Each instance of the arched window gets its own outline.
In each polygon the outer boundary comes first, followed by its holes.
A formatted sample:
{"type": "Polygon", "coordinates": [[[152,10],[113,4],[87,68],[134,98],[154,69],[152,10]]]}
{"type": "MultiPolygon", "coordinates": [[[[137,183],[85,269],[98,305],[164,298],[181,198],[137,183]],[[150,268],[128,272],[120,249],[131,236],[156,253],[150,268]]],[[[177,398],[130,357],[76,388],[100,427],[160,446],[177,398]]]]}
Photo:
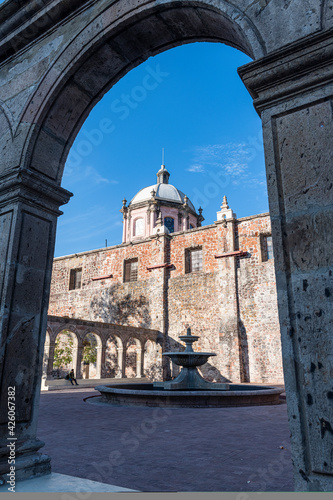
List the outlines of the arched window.
{"type": "Polygon", "coordinates": [[[144,234],[144,219],[142,218],[138,218],[137,220],[136,218],[134,229],[134,236],[140,236],[144,234]]]}
{"type": "Polygon", "coordinates": [[[174,219],[170,217],[165,217],[164,220],[164,224],[169,231],[169,233],[173,233],[174,231],[174,219]]]}

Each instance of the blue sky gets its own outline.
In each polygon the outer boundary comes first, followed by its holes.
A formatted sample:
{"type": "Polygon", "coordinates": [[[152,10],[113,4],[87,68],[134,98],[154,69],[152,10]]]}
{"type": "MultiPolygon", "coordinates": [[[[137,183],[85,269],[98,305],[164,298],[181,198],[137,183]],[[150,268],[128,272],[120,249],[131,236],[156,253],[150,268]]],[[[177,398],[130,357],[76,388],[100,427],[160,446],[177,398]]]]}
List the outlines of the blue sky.
{"type": "Polygon", "coordinates": [[[253,107],[252,100],[237,73],[237,68],[251,60],[238,50],[219,43],[193,43],[174,48],[148,60],[130,72],[108,92],[92,111],[77,136],[66,163],[62,186],[75,193],[69,203],[61,208],[64,213],[58,220],[55,256],[67,255],[103,247],[122,243],[122,220],[120,210],[124,196],[130,201],[139,190],[156,182],[156,173],[161,163],[161,150],[165,148],[165,164],[171,175],[169,181],[186,194],[197,208],[203,207],[204,225],[215,221],[223,196],[227,195],[229,204],[238,217],[267,212],[268,207],[261,126],[260,120],[253,107]]]}
{"type": "Polygon", "coordinates": [[[188,195],[196,207],[202,206],[206,224],[213,224],[225,193],[232,209],[241,217],[268,211],[268,206],[260,120],[253,107],[252,100],[237,73],[237,68],[251,60],[243,53],[225,45],[209,43],[194,43],[172,49],[152,58],[131,71],[108,92],[92,111],[78,134],[67,160],[62,185],[74,193],[74,197],[62,209],[65,214],[59,217],[55,256],[66,255],[103,247],[121,243],[122,231],[121,207],[124,196],[129,202],[140,189],[156,183],[156,173],[161,163],[161,150],[165,148],[165,163],[171,175],[170,182],[188,195]]]}

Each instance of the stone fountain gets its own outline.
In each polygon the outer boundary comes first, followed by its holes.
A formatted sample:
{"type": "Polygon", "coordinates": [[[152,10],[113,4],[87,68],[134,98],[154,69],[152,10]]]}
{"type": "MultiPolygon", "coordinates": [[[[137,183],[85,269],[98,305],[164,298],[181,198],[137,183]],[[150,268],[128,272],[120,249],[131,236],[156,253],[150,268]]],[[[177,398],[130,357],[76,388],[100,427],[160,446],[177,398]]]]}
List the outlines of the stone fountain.
{"type": "Polygon", "coordinates": [[[204,408],[221,407],[249,406],[281,404],[280,396],[284,389],[279,388],[247,384],[215,383],[205,380],[199,373],[197,367],[204,365],[210,356],[216,356],[216,353],[194,351],[192,345],[200,338],[191,334],[189,327],[186,335],[178,336],[185,344],[185,350],[178,352],[164,352],[162,356],[167,356],[177,365],[183,367],[175,379],[169,381],[148,383],[136,383],[105,385],[96,386],[95,389],[101,393],[101,397],[93,400],[94,404],[105,403],[117,406],[182,407],[200,407],[204,408]]]}
{"type": "Polygon", "coordinates": [[[210,356],[216,356],[216,353],[198,352],[193,350],[192,344],[200,338],[199,336],[192,336],[190,327],[187,330],[187,334],[178,337],[186,344],[185,351],[175,352],[167,352],[162,354],[163,356],[167,356],[177,365],[183,367],[180,373],[175,380],[163,382],[154,382],[153,387],[162,387],[166,390],[229,390],[229,384],[213,383],[205,380],[198,372],[197,367],[204,365],[210,356]]]}

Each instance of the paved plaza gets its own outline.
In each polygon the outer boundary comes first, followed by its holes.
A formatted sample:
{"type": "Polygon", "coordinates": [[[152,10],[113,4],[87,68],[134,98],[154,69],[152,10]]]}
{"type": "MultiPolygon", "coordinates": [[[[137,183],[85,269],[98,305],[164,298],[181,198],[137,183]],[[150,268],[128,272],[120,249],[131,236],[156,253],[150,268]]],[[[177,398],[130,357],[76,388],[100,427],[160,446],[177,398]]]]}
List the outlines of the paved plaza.
{"type": "Polygon", "coordinates": [[[94,389],[73,389],[41,393],[38,431],[37,436],[46,443],[42,451],[52,456],[52,471],[141,491],[294,491],[286,405],[239,408],[183,409],[116,407],[97,404],[97,398],[83,399],[98,394],[94,389]]]}

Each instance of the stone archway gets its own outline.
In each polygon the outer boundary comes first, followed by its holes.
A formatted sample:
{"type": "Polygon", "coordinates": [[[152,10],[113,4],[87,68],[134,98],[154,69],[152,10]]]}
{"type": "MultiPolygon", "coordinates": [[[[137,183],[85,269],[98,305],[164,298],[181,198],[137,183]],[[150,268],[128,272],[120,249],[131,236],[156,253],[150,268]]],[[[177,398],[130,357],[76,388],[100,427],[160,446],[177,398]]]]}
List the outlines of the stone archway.
{"type": "Polygon", "coordinates": [[[82,354],[82,360],[81,369],[82,377],[86,379],[92,379],[90,378],[101,379],[102,377],[102,341],[100,335],[93,331],[87,331],[82,340],[83,349],[82,354]]]}
{"type": "Polygon", "coordinates": [[[106,341],[105,366],[106,377],[117,378],[122,378],[123,374],[123,344],[119,336],[115,335],[110,335],[106,341]]]}
{"type": "Polygon", "coordinates": [[[162,346],[157,342],[148,338],[144,344],[143,355],[143,375],[151,380],[161,380],[162,366],[162,346]]]}
{"type": "MultiPolygon", "coordinates": [[[[17,394],[17,421],[18,452],[16,465],[17,479],[49,471],[49,459],[37,453],[42,444],[36,438],[36,429],[40,379],[47,318],[47,309],[56,224],[60,206],[68,201],[71,194],[60,187],[63,168],[71,144],[88,113],[109,88],[132,68],[149,57],[173,46],[202,40],[227,43],[248,53],[255,61],[240,69],[239,73],[252,96],[263,125],[269,200],[276,257],[275,261],[285,376],[296,485],[299,490],[332,490],[333,465],[331,454],[332,404],[332,305],[333,289],[331,265],[333,203],[331,146],[332,140],[332,58],[333,20],[330,0],[281,3],[277,0],[252,2],[220,0],[158,2],[98,0],[92,4],[86,0],[72,2],[48,0],[42,10],[24,0],[5,4],[1,12],[0,59],[2,66],[0,85],[0,168],[1,344],[0,348],[2,373],[1,407],[7,409],[7,387],[15,385],[17,394]]],[[[1,422],[0,475],[7,471],[7,415],[2,409],[1,422]]],[[[159,69],[155,67],[150,78],[160,79],[159,69]]]]}
{"type": "Polygon", "coordinates": [[[66,329],[62,329],[57,334],[54,340],[51,352],[49,355],[49,363],[48,376],[59,378],[64,377],[72,368],[76,370],[78,354],[78,339],[76,333],[66,329]]]}
{"type": "Polygon", "coordinates": [[[126,342],[125,361],[125,377],[130,378],[142,378],[142,346],[140,340],[134,337],[130,337],[126,342]]]}

